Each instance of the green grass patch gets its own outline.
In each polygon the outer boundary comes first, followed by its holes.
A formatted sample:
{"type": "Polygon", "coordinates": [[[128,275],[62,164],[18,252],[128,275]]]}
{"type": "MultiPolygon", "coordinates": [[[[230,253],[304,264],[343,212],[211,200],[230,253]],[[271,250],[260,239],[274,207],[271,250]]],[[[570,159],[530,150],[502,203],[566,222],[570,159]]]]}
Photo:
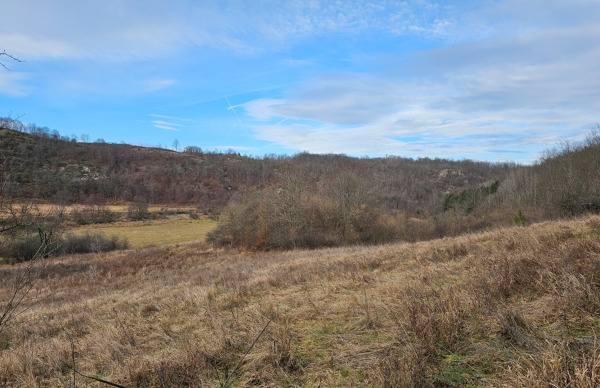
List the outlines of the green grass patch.
{"type": "MultiPolygon", "coordinates": [[[[112,236],[116,236],[127,239],[131,248],[133,248],[190,242],[205,241],[207,234],[216,227],[217,222],[209,219],[200,219],[196,220],[188,219],[179,219],[171,221],[139,223],[124,223],[116,225],[94,225],[93,230],[102,233],[108,237],[112,236]]],[[[74,234],[84,234],[90,231],[90,227],[78,227],[68,231],[74,234]]]]}
{"type": "Polygon", "coordinates": [[[432,376],[433,380],[432,382],[434,386],[453,387],[477,387],[482,385],[482,378],[488,375],[485,369],[479,369],[484,366],[476,363],[462,355],[453,353],[445,356],[442,362],[442,367],[438,372],[438,373],[432,376]]]}

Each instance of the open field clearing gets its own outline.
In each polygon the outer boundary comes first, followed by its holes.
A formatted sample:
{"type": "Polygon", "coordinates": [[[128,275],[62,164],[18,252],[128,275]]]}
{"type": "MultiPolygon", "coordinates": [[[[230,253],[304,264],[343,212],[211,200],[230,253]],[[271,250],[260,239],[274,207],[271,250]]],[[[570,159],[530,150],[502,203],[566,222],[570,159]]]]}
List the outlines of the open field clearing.
{"type": "Polygon", "coordinates": [[[201,242],[205,240],[207,233],[211,231],[216,226],[217,222],[204,218],[195,220],[187,218],[188,217],[169,220],[134,222],[122,222],[113,224],[93,225],[73,228],[67,231],[70,233],[81,234],[92,232],[100,232],[108,237],[114,236],[127,239],[131,247],[134,248],[191,242],[201,242]]]}
{"type": "MultiPolygon", "coordinates": [[[[571,221],[549,222],[421,243],[287,252],[245,253],[212,250],[199,243],[155,247],[104,254],[63,257],[47,262],[46,272],[21,315],[0,334],[0,387],[94,387],[100,384],[72,374],[73,359],[80,372],[131,387],[297,386],[314,387],[461,387],[466,386],[517,387],[594,387],[600,384],[600,216],[571,221]]],[[[9,275],[21,267],[0,266],[1,297],[10,292],[9,275]]]]}

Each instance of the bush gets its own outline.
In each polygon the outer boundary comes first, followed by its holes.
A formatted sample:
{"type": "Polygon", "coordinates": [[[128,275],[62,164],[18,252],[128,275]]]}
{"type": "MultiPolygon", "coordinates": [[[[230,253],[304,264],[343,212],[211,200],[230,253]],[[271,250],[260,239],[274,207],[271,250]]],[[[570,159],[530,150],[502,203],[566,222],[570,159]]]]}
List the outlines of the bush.
{"type": "Polygon", "coordinates": [[[138,200],[130,205],[128,209],[128,218],[133,221],[145,220],[150,218],[150,214],[148,210],[148,203],[143,200],[138,200]]]}
{"type": "Polygon", "coordinates": [[[353,199],[354,191],[338,194],[333,199],[326,194],[313,194],[300,190],[292,190],[285,188],[279,189],[268,189],[248,195],[242,202],[230,204],[221,215],[220,224],[208,237],[208,241],[223,246],[228,245],[234,247],[256,250],[307,248],[315,248],[356,244],[375,244],[398,240],[399,230],[393,217],[383,216],[375,205],[361,198],[353,199]]]}
{"type": "Polygon", "coordinates": [[[63,240],[58,253],[65,254],[80,254],[94,252],[96,253],[116,250],[127,249],[129,246],[127,239],[119,239],[116,235],[109,238],[100,233],[87,233],[83,235],[68,234],[63,240]]]}
{"type": "Polygon", "coordinates": [[[23,237],[12,240],[0,247],[0,257],[4,257],[13,263],[29,261],[37,257],[61,255],[62,254],[79,254],[105,252],[115,250],[127,249],[130,245],[126,239],[119,239],[116,235],[108,238],[100,233],[87,233],[83,235],[77,235],[69,234],[64,237],[52,240],[50,244],[42,244],[40,237],[34,234],[27,235],[23,237]]]}
{"type": "Polygon", "coordinates": [[[92,224],[109,223],[114,222],[118,219],[118,215],[107,208],[103,206],[89,206],[80,211],[76,209],[72,211],[71,217],[77,224],[81,225],[92,224]]]}
{"type": "Polygon", "coordinates": [[[3,245],[0,249],[0,257],[8,258],[11,263],[30,261],[40,254],[42,249],[42,245],[39,237],[33,234],[21,238],[13,240],[3,245]]]}

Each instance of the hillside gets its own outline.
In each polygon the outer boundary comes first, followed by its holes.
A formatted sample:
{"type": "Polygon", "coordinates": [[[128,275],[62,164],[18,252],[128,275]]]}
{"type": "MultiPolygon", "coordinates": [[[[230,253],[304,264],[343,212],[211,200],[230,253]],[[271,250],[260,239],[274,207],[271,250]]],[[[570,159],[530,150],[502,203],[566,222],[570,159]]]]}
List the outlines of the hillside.
{"type": "MultiPolygon", "coordinates": [[[[220,220],[218,227],[208,238],[217,245],[253,250],[312,248],[359,244],[377,244],[398,241],[420,241],[493,228],[600,212],[600,184],[597,175],[600,165],[600,135],[594,130],[583,143],[564,143],[548,150],[539,162],[531,166],[422,158],[417,160],[391,156],[384,158],[356,158],[343,155],[310,155],[249,157],[234,153],[205,152],[199,147],[186,147],[183,152],[118,144],[77,142],[48,129],[0,119],[0,155],[2,184],[0,219],[3,223],[12,217],[6,204],[18,202],[62,205],[85,205],[81,215],[60,213],[57,217],[71,224],[113,222],[120,217],[110,213],[106,205],[129,205],[144,209],[148,203],[164,206],[194,206],[198,212],[220,220]]],[[[22,232],[31,240],[37,229],[22,232]]],[[[149,215],[143,211],[140,216],[128,218],[146,219],[149,215]]]]}
{"type": "Polygon", "coordinates": [[[6,173],[10,174],[10,185],[4,194],[17,198],[26,198],[61,204],[106,202],[113,203],[140,200],[157,204],[192,204],[205,213],[218,213],[230,200],[277,183],[282,172],[293,170],[305,174],[305,187],[313,189],[345,173],[360,177],[376,197],[376,202],[390,211],[427,212],[439,212],[443,196],[449,192],[478,186],[487,182],[503,179],[514,166],[468,161],[454,161],[424,158],[417,160],[396,157],[380,158],[355,158],[342,155],[313,155],[304,153],[293,156],[270,156],[251,158],[232,152],[223,153],[203,151],[200,147],[188,147],[181,152],[119,144],[77,142],[47,129],[3,120],[5,129],[0,129],[0,154],[6,173]]]}
{"type": "MultiPolygon", "coordinates": [[[[73,386],[72,360],[80,372],[131,387],[306,386],[460,387],[465,386],[591,387],[600,385],[600,277],[600,216],[569,221],[558,221],[419,243],[290,252],[248,253],[208,249],[200,244],[160,247],[106,254],[60,257],[47,262],[43,278],[15,322],[0,334],[0,384],[8,387],[73,386]]],[[[0,295],[7,293],[11,274],[24,266],[0,266],[0,295]]],[[[77,374],[76,386],[101,386],[77,374]]]]}

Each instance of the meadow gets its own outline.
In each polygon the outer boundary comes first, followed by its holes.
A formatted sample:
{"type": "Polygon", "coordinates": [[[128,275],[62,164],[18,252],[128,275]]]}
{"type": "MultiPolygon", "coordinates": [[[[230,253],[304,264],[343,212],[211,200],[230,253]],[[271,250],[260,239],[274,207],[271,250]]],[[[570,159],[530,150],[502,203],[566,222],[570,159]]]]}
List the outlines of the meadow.
{"type": "MultiPolygon", "coordinates": [[[[272,252],[247,252],[213,248],[201,243],[186,243],[97,254],[61,256],[36,263],[44,266],[43,277],[25,302],[19,316],[0,333],[0,387],[91,387],[104,385],[73,373],[73,366],[82,373],[129,387],[286,387],[480,387],[599,387],[600,381],[600,217],[592,216],[566,221],[550,221],[525,227],[512,227],[425,242],[272,252]]],[[[10,276],[24,265],[0,266],[0,297],[10,292],[10,276]]]]}
{"type": "Polygon", "coordinates": [[[207,218],[191,219],[187,215],[184,217],[178,217],[173,219],[150,221],[122,222],[107,224],[99,224],[75,227],[67,230],[68,233],[79,234],[83,234],[93,232],[98,232],[108,237],[116,236],[120,238],[128,241],[130,247],[134,248],[191,242],[200,242],[205,240],[208,233],[216,226],[217,222],[207,218]]]}

